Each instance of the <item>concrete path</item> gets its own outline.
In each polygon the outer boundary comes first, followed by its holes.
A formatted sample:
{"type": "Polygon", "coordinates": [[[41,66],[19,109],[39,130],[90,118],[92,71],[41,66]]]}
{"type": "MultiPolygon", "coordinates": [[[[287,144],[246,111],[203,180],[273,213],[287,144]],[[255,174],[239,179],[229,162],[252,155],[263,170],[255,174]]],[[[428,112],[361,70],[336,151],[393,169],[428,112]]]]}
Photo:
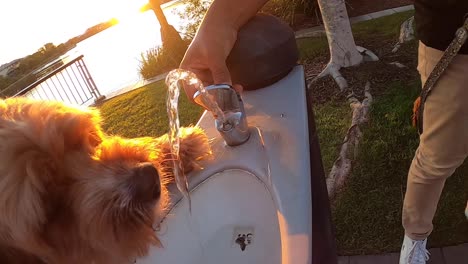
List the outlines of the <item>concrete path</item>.
{"type": "Polygon", "coordinates": [[[117,90],[112,91],[106,94],[106,100],[128,92],[142,87],[155,82],[165,79],[168,73],[164,73],[159,75],[148,80],[141,80],[136,83],[122,88],[117,90]]]}
{"type": "MultiPolygon", "coordinates": [[[[374,19],[394,14],[407,11],[414,9],[413,5],[408,5],[400,7],[389,9],[368,14],[350,18],[351,24],[355,23],[374,19]]],[[[305,29],[296,31],[296,39],[301,38],[313,37],[322,35],[326,35],[325,34],[324,28],[323,25],[318,26],[305,29]]]]}

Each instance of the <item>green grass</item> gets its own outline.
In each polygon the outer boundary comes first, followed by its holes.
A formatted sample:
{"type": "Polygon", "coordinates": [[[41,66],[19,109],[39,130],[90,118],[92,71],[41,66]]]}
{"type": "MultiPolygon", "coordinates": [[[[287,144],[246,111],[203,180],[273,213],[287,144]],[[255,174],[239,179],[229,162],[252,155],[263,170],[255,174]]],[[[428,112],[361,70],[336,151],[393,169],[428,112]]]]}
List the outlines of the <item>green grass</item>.
{"type": "MultiPolygon", "coordinates": [[[[353,170],[343,192],[338,195],[333,206],[333,214],[340,254],[346,255],[363,254],[374,254],[384,252],[398,251],[401,246],[403,231],[401,224],[401,211],[406,183],[407,173],[416,148],[418,144],[418,137],[417,132],[410,124],[411,111],[413,102],[419,91],[420,83],[416,82],[409,84],[395,83],[389,86],[388,94],[375,100],[371,113],[372,119],[365,129],[358,156],[355,162],[353,170]]],[[[449,179],[434,221],[435,229],[429,240],[429,247],[436,247],[467,242],[468,232],[468,225],[463,213],[466,202],[466,190],[468,186],[468,178],[461,176],[468,173],[468,167],[464,166],[453,176],[449,179]]]]}
{"type": "Polygon", "coordinates": [[[411,106],[417,92],[417,84],[408,87],[401,84],[394,84],[389,87],[389,94],[375,100],[371,113],[372,118],[368,125],[363,129],[363,138],[359,146],[360,150],[355,162],[354,167],[343,192],[336,197],[333,209],[333,215],[340,254],[371,254],[396,250],[400,246],[402,236],[401,217],[401,211],[403,188],[405,184],[406,174],[415,149],[417,145],[417,131],[410,126],[411,106]]]}
{"type": "Polygon", "coordinates": [[[388,37],[398,37],[401,23],[402,23],[413,15],[415,11],[407,11],[405,12],[399,13],[367,21],[360,22],[353,24],[352,28],[354,37],[357,39],[362,38],[367,38],[371,37],[374,38],[379,36],[388,37]]]}
{"type": "MultiPolygon", "coordinates": [[[[332,205],[333,222],[336,228],[336,238],[340,255],[375,254],[387,252],[399,252],[404,232],[401,223],[401,212],[408,170],[418,144],[418,133],[410,124],[412,105],[420,89],[419,76],[415,76],[411,83],[390,83],[386,93],[376,98],[371,113],[371,122],[363,128],[364,136],[359,148],[359,153],[353,164],[353,170],[342,192],[338,194],[332,205]]],[[[463,213],[466,204],[468,184],[468,164],[464,164],[447,182],[434,221],[434,230],[429,239],[429,247],[449,246],[468,242],[468,224],[463,213]]],[[[346,102],[331,102],[314,106],[325,171],[328,174],[338,154],[339,148],[350,122],[350,110],[346,102]]],[[[410,11],[369,21],[353,24],[353,32],[356,40],[397,39],[399,31],[399,25],[414,13],[410,11]]],[[[325,36],[297,40],[303,60],[329,53],[325,36]]]]}
{"type": "MultiPolygon", "coordinates": [[[[398,13],[393,15],[387,16],[372,20],[359,22],[352,25],[352,29],[354,37],[357,41],[360,39],[366,39],[380,37],[395,37],[395,41],[399,34],[400,25],[414,14],[414,11],[408,11],[406,12],[398,13]]],[[[311,58],[328,53],[328,44],[326,36],[324,35],[319,37],[309,38],[302,38],[297,40],[297,44],[299,49],[301,59],[311,58]]]]}
{"type": "Polygon", "coordinates": [[[306,38],[298,39],[297,42],[298,47],[300,55],[300,58],[304,59],[309,58],[313,58],[319,55],[321,55],[328,52],[328,44],[326,36],[319,36],[321,37],[311,38],[306,38]]]}
{"type": "MultiPolygon", "coordinates": [[[[128,137],[151,136],[160,136],[168,131],[168,119],[166,109],[166,88],[163,81],[157,82],[113,98],[105,102],[100,108],[104,121],[103,126],[106,132],[128,137]]],[[[191,124],[195,125],[202,113],[202,108],[190,102],[182,91],[179,101],[179,113],[180,121],[182,126],[187,126],[191,124]]]]}
{"type": "Polygon", "coordinates": [[[349,104],[342,102],[330,102],[313,107],[316,118],[317,131],[321,149],[322,159],[324,166],[325,172],[329,172],[331,169],[335,160],[336,160],[339,149],[350,124],[351,117],[352,113],[349,104]]]}

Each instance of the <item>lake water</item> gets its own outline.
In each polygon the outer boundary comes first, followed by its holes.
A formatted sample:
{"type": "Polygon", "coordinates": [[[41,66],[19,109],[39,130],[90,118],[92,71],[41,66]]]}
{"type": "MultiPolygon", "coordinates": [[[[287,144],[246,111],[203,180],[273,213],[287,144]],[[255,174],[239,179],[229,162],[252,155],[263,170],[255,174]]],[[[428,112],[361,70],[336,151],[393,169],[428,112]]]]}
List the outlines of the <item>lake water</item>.
{"type": "MultiPolygon", "coordinates": [[[[142,80],[138,70],[140,63],[142,53],[161,44],[160,27],[158,22],[154,14],[151,10],[146,12],[137,14],[126,19],[122,19],[120,23],[89,38],[79,43],[69,54],[84,55],[84,61],[101,94],[105,95],[128,86],[133,85],[142,80]]],[[[184,22],[175,14],[175,10],[183,10],[184,6],[180,4],[172,4],[162,8],[169,22],[180,31],[184,22]]]]}

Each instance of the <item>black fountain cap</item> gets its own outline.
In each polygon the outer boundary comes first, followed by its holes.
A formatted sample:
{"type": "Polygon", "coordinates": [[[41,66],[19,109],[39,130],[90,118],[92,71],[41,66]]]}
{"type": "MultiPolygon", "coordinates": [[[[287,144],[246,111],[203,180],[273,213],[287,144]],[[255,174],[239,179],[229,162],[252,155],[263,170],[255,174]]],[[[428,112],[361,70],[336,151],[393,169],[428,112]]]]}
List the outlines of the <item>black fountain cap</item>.
{"type": "Polygon", "coordinates": [[[237,40],[230,54],[227,59],[227,65],[230,71],[233,83],[243,85],[245,90],[252,90],[261,88],[273,84],[287,75],[297,63],[299,58],[299,53],[296,42],[294,31],[284,22],[277,17],[265,14],[257,14],[242,27],[238,33],[237,40]]]}

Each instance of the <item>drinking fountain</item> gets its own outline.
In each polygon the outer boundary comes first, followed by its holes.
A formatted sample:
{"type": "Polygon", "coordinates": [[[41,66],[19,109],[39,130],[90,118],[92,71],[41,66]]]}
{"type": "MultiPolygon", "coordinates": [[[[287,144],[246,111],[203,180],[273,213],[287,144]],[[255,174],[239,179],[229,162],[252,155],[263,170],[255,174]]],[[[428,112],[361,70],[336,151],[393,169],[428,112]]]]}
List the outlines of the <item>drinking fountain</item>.
{"type": "Polygon", "coordinates": [[[170,263],[179,264],[235,264],[240,263],[263,264],[337,264],[336,249],[330,214],[330,207],[310,96],[306,85],[303,65],[298,64],[299,57],[293,31],[285,23],[273,16],[258,14],[240,30],[237,41],[227,61],[234,82],[245,86],[242,94],[236,93],[229,85],[217,84],[207,87],[207,91],[217,102],[224,114],[215,114],[199,95],[195,93],[195,101],[206,110],[196,125],[204,129],[211,142],[213,159],[202,162],[203,169],[187,174],[192,207],[189,211],[189,203],[174,185],[169,186],[171,204],[168,213],[160,223],[153,224],[163,247],[152,247],[149,256],[138,259],[135,263],[148,264],[170,263]]]}

